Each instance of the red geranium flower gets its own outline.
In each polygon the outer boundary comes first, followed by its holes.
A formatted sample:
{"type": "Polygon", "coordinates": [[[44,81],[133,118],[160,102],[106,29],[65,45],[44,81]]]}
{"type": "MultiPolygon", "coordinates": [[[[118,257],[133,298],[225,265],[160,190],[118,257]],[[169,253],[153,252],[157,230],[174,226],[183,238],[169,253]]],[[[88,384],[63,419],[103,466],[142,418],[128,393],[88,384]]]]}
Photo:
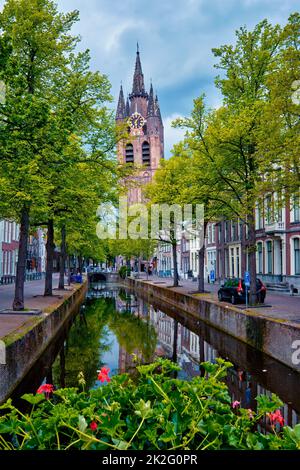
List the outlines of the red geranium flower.
{"type": "Polygon", "coordinates": [[[98,424],[94,421],[93,420],[90,424],[90,428],[92,431],[96,431],[98,427],[98,424]]]}
{"type": "Polygon", "coordinates": [[[51,384],[42,384],[38,389],[36,393],[39,394],[40,394],[44,393],[47,398],[49,398],[49,396],[54,390],[54,386],[51,384]]]}
{"type": "Polygon", "coordinates": [[[106,381],[109,382],[110,382],[111,379],[109,378],[108,374],[110,371],[110,369],[105,367],[102,367],[98,374],[98,380],[102,382],[102,383],[106,381]]]}
{"type": "Polygon", "coordinates": [[[272,426],[273,426],[277,423],[281,426],[285,425],[284,424],[284,419],[282,415],[280,410],[276,410],[276,411],[272,413],[268,413],[267,415],[269,419],[272,426]]]}

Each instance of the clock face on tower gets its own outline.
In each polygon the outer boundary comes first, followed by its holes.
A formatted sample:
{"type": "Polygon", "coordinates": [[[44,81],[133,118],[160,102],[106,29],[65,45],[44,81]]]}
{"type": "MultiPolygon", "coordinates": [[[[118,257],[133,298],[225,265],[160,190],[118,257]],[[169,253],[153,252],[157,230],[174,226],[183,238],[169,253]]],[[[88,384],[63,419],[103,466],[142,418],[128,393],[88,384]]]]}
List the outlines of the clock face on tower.
{"type": "Polygon", "coordinates": [[[128,122],[129,126],[133,129],[140,129],[145,125],[146,121],[140,113],[136,112],[132,114],[128,120],[128,122]]]}

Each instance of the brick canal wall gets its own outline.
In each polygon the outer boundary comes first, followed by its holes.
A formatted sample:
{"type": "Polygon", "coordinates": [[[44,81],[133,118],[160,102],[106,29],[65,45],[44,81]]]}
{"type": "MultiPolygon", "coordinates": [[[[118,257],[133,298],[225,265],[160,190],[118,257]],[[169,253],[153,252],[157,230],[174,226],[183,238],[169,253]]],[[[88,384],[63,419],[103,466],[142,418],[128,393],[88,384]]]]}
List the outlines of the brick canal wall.
{"type": "MultiPolygon", "coordinates": [[[[202,298],[173,289],[139,280],[126,278],[125,285],[146,297],[149,303],[153,302],[163,304],[184,312],[234,337],[267,354],[295,370],[300,371],[300,364],[296,364],[293,358],[294,349],[292,344],[296,341],[300,341],[300,325],[289,321],[275,319],[267,317],[267,308],[265,316],[256,312],[255,309],[244,310],[212,300],[202,298]]],[[[300,359],[300,351],[297,358],[300,359]]]]}
{"type": "Polygon", "coordinates": [[[2,338],[6,345],[6,365],[0,365],[0,403],[4,402],[13,392],[50,344],[60,332],[71,318],[78,313],[80,306],[84,300],[87,289],[87,281],[74,290],[71,295],[61,301],[61,304],[54,307],[52,311],[48,313],[45,312],[34,318],[34,324],[29,322],[9,336],[2,338]]]}

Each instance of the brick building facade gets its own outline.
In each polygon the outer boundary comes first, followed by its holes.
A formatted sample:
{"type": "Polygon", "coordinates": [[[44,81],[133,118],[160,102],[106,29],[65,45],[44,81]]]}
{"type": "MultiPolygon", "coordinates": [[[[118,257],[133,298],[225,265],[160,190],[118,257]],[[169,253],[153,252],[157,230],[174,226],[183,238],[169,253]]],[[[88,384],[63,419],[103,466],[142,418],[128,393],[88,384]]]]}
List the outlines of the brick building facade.
{"type": "Polygon", "coordinates": [[[5,277],[15,276],[16,272],[16,268],[18,256],[19,236],[19,226],[14,221],[6,220],[0,220],[0,280],[5,277]]]}
{"type": "MultiPolygon", "coordinates": [[[[256,261],[257,275],[267,285],[276,289],[288,291],[295,287],[300,293],[300,204],[299,198],[295,198],[282,207],[270,210],[270,202],[265,200],[261,211],[257,206],[256,215],[256,261]]],[[[247,228],[241,221],[220,220],[208,223],[205,241],[205,266],[204,279],[208,281],[212,270],[217,283],[227,278],[243,277],[245,271],[249,270],[247,228]]],[[[199,238],[195,237],[187,242],[183,234],[178,246],[178,265],[180,277],[189,278],[188,271],[194,277],[198,277],[198,264],[199,238]]],[[[164,276],[173,275],[173,260],[170,260],[166,269],[166,256],[164,247],[160,246],[158,250],[158,272],[164,276]]],[[[167,255],[171,257],[171,253],[167,255]]]]}
{"type": "MultiPolygon", "coordinates": [[[[257,273],[260,278],[269,285],[288,290],[293,286],[300,291],[300,209],[299,198],[295,198],[282,207],[277,207],[265,199],[262,209],[257,206],[256,213],[256,255],[257,273]]],[[[213,230],[216,242],[215,247],[216,255],[215,268],[216,280],[221,280],[230,277],[241,277],[249,267],[247,251],[247,233],[246,226],[240,222],[223,220],[214,224],[209,223],[206,241],[206,264],[208,268],[213,268],[208,255],[211,247],[209,231],[213,230]]],[[[276,195],[271,196],[276,199],[276,195]]]]}
{"type": "MultiPolygon", "coordinates": [[[[0,222],[0,284],[10,283],[15,281],[18,257],[19,241],[19,233],[20,229],[19,224],[12,220],[2,219],[0,222]]],[[[38,228],[35,233],[31,234],[28,239],[26,265],[26,274],[41,273],[45,272],[46,256],[46,235],[44,229],[38,228]]]]}

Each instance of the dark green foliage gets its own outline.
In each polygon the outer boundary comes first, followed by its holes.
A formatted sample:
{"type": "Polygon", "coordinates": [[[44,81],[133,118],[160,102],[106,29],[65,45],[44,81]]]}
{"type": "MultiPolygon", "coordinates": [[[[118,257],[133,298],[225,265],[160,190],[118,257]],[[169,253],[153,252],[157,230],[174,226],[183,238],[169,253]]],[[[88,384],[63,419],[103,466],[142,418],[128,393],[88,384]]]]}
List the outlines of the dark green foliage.
{"type": "Polygon", "coordinates": [[[56,449],[124,450],[209,449],[213,450],[230,449],[260,450],[265,449],[300,449],[300,424],[293,429],[285,426],[282,430],[273,428],[271,432],[265,435],[256,431],[256,425],[267,413],[271,413],[283,405],[276,396],[258,398],[258,413],[232,407],[227,388],[223,380],[230,364],[219,358],[216,364],[207,363],[201,364],[206,372],[206,377],[196,377],[189,381],[177,380],[175,376],[180,367],[168,360],[160,360],[152,364],[138,367],[138,377],[134,380],[127,374],[115,376],[109,384],[88,392],[79,392],[77,388],[62,389],[55,392],[52,399],[40,401],[40,395],[22,397],[33,405],[30,415],[25,415],[13,407],[10,400],[1,409],[7,409],[7,414],[0,418],[0,449],[56,449]]]}

